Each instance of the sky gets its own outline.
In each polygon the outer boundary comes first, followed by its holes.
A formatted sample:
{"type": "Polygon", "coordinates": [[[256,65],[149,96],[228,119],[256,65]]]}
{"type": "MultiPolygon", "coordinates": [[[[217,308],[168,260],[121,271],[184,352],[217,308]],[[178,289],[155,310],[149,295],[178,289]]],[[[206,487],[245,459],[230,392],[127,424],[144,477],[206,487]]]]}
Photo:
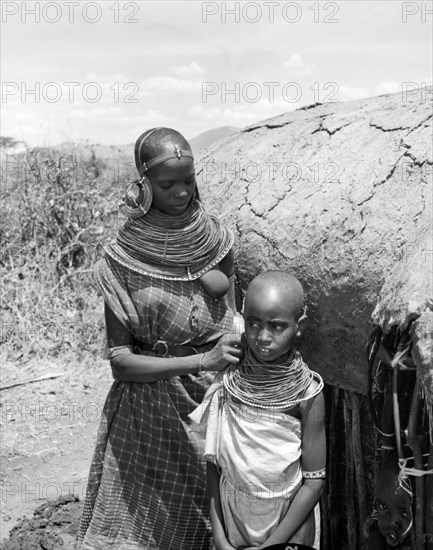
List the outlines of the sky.
{"type": "Polygon", "coordinates": [[[1,5],[1,135],[24,141],[30,145],[49,145],[67,141],[89,140],[93,143],[124,144],[133,142],[144,130],[156,126],[170,126],[191,138],[205,131],[222,126],[242,127],[316,102],[345,101],[420,88],[432,82],[432,1],[377,0],[216,2],[186,1],[66,1],[14,2],[2,0],[1,5]]]}

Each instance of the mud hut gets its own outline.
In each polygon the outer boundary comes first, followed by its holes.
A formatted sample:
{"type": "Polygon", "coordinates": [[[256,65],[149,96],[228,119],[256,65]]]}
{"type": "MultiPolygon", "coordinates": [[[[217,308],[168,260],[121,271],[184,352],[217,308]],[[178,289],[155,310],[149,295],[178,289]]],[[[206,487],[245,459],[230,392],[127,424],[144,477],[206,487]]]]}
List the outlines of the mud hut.
{"type": "Polygon", "coordinates": [[[395,94],[344,103],[315,104],[250,126],[203,151],[197,163],[200,190],[205,201],[223,221],[234,229],[236,237],[237,269],[240,285],[244,288],[252,277],[262,270],[283,269],[296,273],[307,290],[309,321],[301,351],[311,368],[321,373],[326,383],[328,454],[328,493],[322,500],[323,520],[322,541],[324,550],[362,549],[365,544],[364,525],[373,507],[376,466],[380,457],[381,443],[367,400],[370,385],[366,345],[376,324],[384,335],[394,329],[407,328],[410,319],[414,346],[410,348],[423,392],[422,411],[430,402],[424,395],[432,395],[431,328],[432,310],[431,245],[425,235],[431,224],[432,186],[432,112],[431,89],[427,93],[395,94]]]}

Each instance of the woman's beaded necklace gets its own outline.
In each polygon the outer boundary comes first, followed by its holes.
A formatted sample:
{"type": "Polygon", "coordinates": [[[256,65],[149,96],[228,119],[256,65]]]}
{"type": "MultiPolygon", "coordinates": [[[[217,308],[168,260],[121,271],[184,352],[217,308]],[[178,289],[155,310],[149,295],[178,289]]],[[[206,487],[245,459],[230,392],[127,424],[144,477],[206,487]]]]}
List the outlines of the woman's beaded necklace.
{"type": "Polygon", "coordinates": [[[193,200],[184,213],[177,216],[170,216],[154,208],[141,218],[128,219],[123,228],[118,231],[117,244],[131,257],[143,263],[178,267],[184,266],[189,268],[193,267],[193,271],[198,271],[207,265],[228,238],[226,234],[227,230],[214,218],[207,214],[200,203],[193,200]]]}
{"type": "Polygon", "coordinates": [[[247,345],[245,355],[240,365],[229,367],[223,378],[223,384],[226,391],[230,396],[243,403],[251,406],[266,409],[281,410],[288,409],[319,394],[323,388],[323,381],[319,374],[310,370],[303,360],[299,352],[295,352],[295,357],[283,364],[276,365],[259,361],[253,355],[251,350],[247,345]],[[317,387],[312,393],[305,395],[314,378],[318,383],[317,387]]]}

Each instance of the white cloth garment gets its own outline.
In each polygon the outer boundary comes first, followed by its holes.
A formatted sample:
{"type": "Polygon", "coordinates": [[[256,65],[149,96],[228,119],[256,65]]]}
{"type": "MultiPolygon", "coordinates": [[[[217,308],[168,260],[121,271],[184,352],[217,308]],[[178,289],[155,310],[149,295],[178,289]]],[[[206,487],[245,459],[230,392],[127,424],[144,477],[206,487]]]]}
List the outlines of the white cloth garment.
{"type": "MultiPolygon", "coordinates": [[[[193,420],[191,429],[201,432],[205,437],[204,458],[217,466],[221,472],[220,485],[221,504],[223,512],[227,539],[236,548],[242,545],[258,546],[266,541],[279,524],[286,513],[297,491],[302,483],[301,458],[301,420],[282,412],[261,409],[234,402],[224,393],[221,383],[222,375],[218,374],[200,406],[188,416],[193,420]]],[[[304,544],[312,544],[311,532],[304,544]]],[[[304,542],[297,537],[297,542],[304,542]]]]}

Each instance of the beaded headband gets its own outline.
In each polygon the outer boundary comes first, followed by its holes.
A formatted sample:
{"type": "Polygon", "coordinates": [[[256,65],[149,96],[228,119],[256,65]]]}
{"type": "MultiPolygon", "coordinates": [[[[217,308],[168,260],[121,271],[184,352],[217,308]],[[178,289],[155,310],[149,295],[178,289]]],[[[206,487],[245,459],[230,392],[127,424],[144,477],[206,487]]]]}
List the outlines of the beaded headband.
{"type": "Polygon", "coordinates": [[[172,152],[160,154],[147,162],[143,162],[143,163],[138,169],[140,177],[153,167],[166,161],[170,159],[175,158],[179,159],[183,157],[188,157],[194,159],[192,151],[188,150],[184,151],[176,145],[174,147],[174,151],[172,152]]]}
{"type": "Polygon", "coordinates": [[[149,170],[153,167],[166,161],[167,160],[174,158],[180,159],[182,157],[187,157],[194,158],[191,149],[183,150],[176,145],[174,145],[173,151],[160,154],[146,162],[141,163],[140,156],[141,149],[144,143],[155,131],[164,129],[162,127],[158,127],[146,132],[136,141],[134,153],[135,153],[135,159],[136,165],[140,178],[149,170]]]}

